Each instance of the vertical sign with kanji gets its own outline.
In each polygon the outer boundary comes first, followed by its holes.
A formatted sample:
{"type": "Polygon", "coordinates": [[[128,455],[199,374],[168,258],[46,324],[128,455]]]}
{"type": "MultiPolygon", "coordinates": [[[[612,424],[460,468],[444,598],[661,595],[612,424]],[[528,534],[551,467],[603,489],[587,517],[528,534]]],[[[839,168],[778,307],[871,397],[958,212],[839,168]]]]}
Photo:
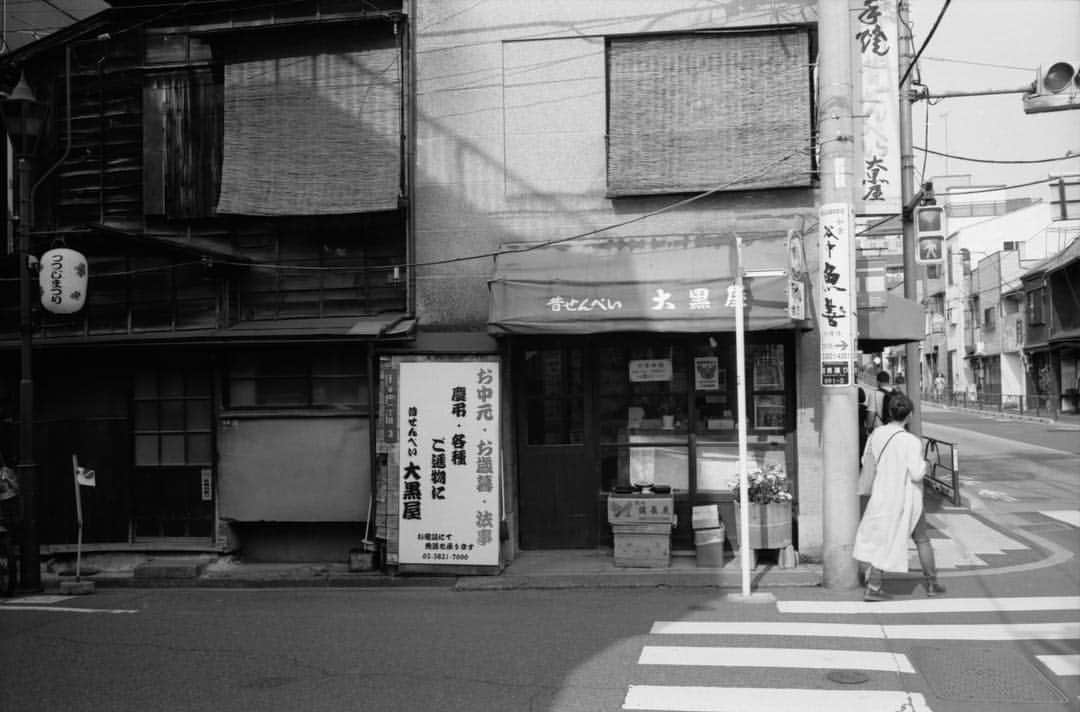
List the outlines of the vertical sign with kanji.
{"type": "Polygon", "coordinates": [[[467,361],[459,362],[402,362],[398,382],[398,471],[394,474],[399,480],[399,563],[407,564],[466,565],[498,565],[500,508],[499,363],[491,361],[467,361]]]}
{"type": "Polygon", "coordinates": [[[844,386],[853,384],[853,363],[855,356],[855,339],[857,332],[854,286],[854,213],[851,205],[846,203],[822,204],[819,213],[820,249],[820,265],[817,316],[820,330],[821,382],[823,386],[844,386]]]}
{"type": "Polygon", "coordinates": [[[862,137],[861,183],[859,193],[859,215],[886,215],[899,213],[901,206],[901,173],[899,127],[899,50],[897,0],[849,0],[853,19],[852,28],[857,79],[859,83],[859,110],[855,112],[857,124],[856,133],[862,137]]]}

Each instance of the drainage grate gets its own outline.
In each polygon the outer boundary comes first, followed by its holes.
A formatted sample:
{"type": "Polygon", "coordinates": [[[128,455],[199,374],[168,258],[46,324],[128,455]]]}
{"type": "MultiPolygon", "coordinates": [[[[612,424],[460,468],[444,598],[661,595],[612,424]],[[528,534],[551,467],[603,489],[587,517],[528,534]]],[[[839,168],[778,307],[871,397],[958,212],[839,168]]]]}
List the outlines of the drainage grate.
{"type": "Polygon", "coordinates": [[[936,696],[942,699],[975,702],[998,702],[1041,703],[1064,702],[1068,699],[1023,655],[1011,650],[996,648],[963,648],[913,647],[910,652],[911,662],[924,678],[936,696]]]}

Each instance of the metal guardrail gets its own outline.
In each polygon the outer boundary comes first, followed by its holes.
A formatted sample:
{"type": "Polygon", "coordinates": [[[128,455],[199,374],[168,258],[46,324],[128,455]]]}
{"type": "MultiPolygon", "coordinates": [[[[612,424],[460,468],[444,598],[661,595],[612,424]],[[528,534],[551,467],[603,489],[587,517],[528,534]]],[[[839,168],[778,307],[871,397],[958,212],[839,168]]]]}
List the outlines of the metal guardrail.
{"type": "Polygon", "coordinates": [[[925,482],[934,489],[948,498],[953,506],[961,506],[959,475],[959,449],[956,444],[923,435],[924,449],[924,457],[930,464],[930,469],[925,478],[925,482]]]}
{"type": "Polygon", "coordinates": [[[1055,413],[1051,405],[1056,396],[1044,394],[1030,395],[991,393],[983,393],[976,395],[962,393],[936,394],[931,391],[925,391],[921,394],[924,401],[954,407],[1019,415],[1031,415],[1041,417],[1054,417],[1055,413]]]}

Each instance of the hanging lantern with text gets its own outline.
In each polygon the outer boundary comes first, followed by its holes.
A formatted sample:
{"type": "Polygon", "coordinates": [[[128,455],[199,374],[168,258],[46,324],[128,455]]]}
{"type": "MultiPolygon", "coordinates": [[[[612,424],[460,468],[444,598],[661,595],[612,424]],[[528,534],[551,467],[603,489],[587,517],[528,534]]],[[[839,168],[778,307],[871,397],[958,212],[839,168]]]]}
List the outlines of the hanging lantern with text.
{"type": "Polygon", "coordinates": [[[88,267],[86,257],[79,252],[66,248],[54,248],[42,255],[39,278],[42,305],[47,311],[57,314],[71,314],[79,311],[85,305],[88,277],[88,267]]]}

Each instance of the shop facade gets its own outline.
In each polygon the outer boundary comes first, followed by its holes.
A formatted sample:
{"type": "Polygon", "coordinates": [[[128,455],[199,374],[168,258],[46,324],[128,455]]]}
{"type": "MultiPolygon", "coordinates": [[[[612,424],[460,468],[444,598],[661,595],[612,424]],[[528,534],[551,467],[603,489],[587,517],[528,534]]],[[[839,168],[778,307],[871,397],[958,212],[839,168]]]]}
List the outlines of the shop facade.
{"type": "MultiPolygon", "coordinates": [[[[445,364],[491,359],[499,371],[499,562],[512,560],[519,550],[592,548],[612,543],[606,503],[610,494],[647,483],[671,486],[675,501],[674,545],[692,546],[690,506],[711,501],[731,507],[730,480],[737,476],[734,286],[737,268],[761,273],[746,281],[747,416],[754,465],[781,464],[793,481],[801,549],[813,555],[821,541],[817,336],[811,325],[807,274],[816,262],[817,191],[815,185],[813,81],[817,0],[773,4],[765,15],[755,6],[703,9],[691,1],[658,10],[645,0],[621,4],[617,11],[601,3],[562,8],[502,0],[474,8],[469,2],[419,0],[414,4],[415,138],[411,206],[417,330],[413,343],[380,356],[376,529],[389,566],[422,571],[401,536],[405,476],[402,456],[401,366],[412,361],[445,364]],[[771,80],[768,101],[723,68],[746,64],[771,80]],[[800,273],[792,275],[789,246],[799,242],[800,273]],[[746,241],[745,255],[735,255],[736,234],[746,241]]],[[[466,465],[458,476],[469,483],[478,476],[466,465]]],[[[432,397],[448,404],[446,384],[432,397]]]]}

